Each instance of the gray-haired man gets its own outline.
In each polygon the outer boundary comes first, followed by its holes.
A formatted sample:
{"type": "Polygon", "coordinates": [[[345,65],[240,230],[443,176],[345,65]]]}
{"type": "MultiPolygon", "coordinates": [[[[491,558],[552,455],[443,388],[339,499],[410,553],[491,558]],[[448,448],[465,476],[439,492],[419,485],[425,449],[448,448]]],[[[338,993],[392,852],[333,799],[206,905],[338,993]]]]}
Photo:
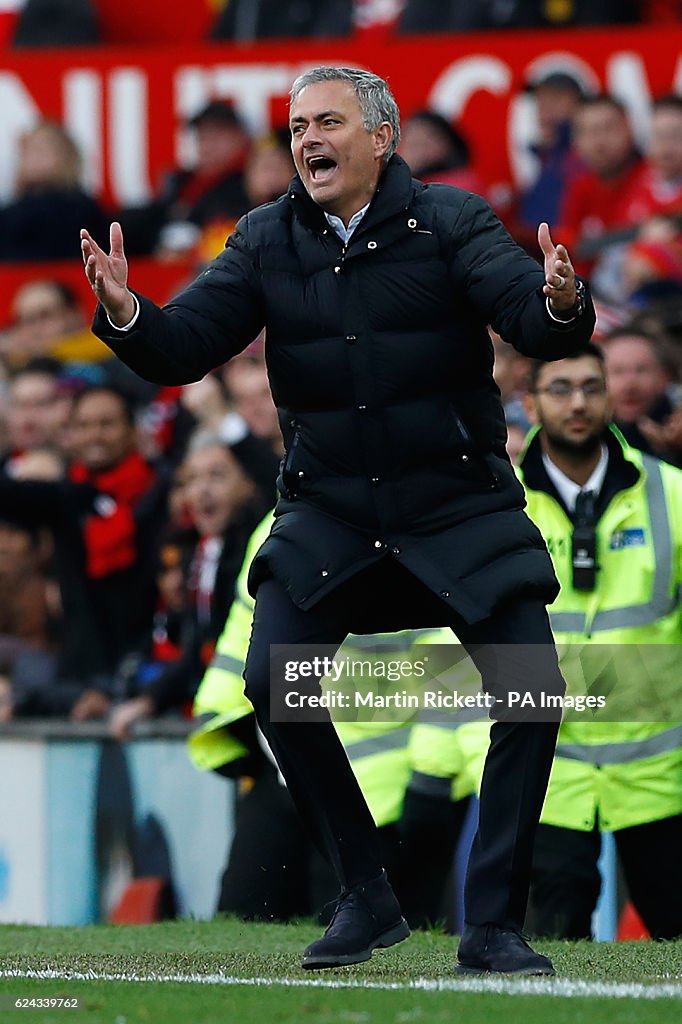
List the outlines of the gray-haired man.
{"type": "MultiPolygon", "coordinates": [[[[525,354],[554,359],[581,348],[590,337],[595,315],[563,247],[552,244],[547,225],[540,226],[545,272],[511,240],[484,200],[455,188],[414,182],[404,161],[394,155],[399,136],[399,111],[384,80],[355,69],[319,68],[297,79],[292,90],[290,119],[296,175],[286,196],[243,217],[220,257],[163,311],[129,290],[120,227],[113,225],[109,256],[83,231],[85,271],[100,302],[94,329],[139,374],[163,384],[193,381],[242,350],[265,325],[269,376],[287,451],[280,476],[275,526],[252,565],[250,584],[257,605],[246,671],[247,693],[302,816],[336,870],[343,890],[331,926],[305,951],[304,967],[319,968],[356,963],[409,934],[382,867],[375,828],[331,722],[271,721],[270,692],[286,684],[270,672],[270,645],[304,643],[340,645],[347,634],[450,625],[481,668],[484,688],[498,695],[511,685],[505,669],[484,655],[487,644],[535,645],[544,686],[554,693],[564,691],[545,608],[558,589],[543,540],[523,512],[524,495],[506,455],[504,419],[491,373],[492,357],[486,323],[525,354]]],[[[479,828],[470,861],[459,969],[466,972],[554,973],[550,961],[532,951],[520,934],[526,905],[532,844],[550,769],[558,724],[496,721],[482,786],[479,828]]]]}

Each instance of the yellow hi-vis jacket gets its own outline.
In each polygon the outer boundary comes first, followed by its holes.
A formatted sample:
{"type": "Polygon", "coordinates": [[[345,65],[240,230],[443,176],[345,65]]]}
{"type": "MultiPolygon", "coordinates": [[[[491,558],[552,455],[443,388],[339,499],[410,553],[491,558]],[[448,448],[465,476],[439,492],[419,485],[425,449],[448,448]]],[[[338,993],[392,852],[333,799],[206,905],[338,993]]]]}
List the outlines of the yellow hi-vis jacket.
{"type": "MultiPolygon", "coordinates": [[[[426,710],[420,713],[412,728],[409,741],[409,753],[412,772],[408,786],[410,790],[428,796],[457,801],[479,790],[485,758],[490,740],[490,720],[486,712],[478,712],[472,721],[472,714],[448,710],[436,711],[426,710]]],[[[448,689],[470,692],[474,680],[474,689],[478,688],[476,681],[481,679],[472,661],[467,657],[459,661],[454,659],[447,671],[448,689]]],[[[422,633],[416,644],[456,645],[460,643],[449,628],[422,633]]]]}
{"type": "MultiPolygon", "coordinates": [[[[580,830],[592,830],[597,819],[601,828],[613,831],[682,813],[682,609],[679,592],[682,582],[682,471],[627,446],[621,434],[613,427],[608,442],[610,460],[624,459],[637,470],[637,482],[615,494],[596,522],[598,572],[594,591],[582,591],[572,588],[572,524],[562,506],[547,492],[526,487],[529,514],[546,539],[562,590],[549,612],[569,693],[600,686],[600,677],[606,667],[616,665],[619,684],[610,692],[606,686],[606,708],[612,701],[612,713],[591,721],[564,721],[561,726],[555,760],[541,820],[548,824],[580,830]],[[618,715],[622,691],[629,695],[622,708],[623,720],[605,720],[618,715]]],[[[527,438],[520,474],[531,446],[540,444],[536,427],[527,438]]]]}

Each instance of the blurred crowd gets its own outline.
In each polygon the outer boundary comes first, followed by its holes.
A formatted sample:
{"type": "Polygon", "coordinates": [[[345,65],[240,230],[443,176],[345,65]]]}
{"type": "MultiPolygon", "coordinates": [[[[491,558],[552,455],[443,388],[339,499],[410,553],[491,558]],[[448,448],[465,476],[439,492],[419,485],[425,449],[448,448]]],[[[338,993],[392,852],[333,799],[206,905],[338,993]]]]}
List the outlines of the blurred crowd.
{"type": "Polygon", "coordinates": [[[112,44],[159,40],[185,42],[189,39],[232,40],[242,42],[263,39],[306,37],[345,37],[367,33],[386,35],[643,23],[672,23],[680,19],[682,9],[679,0],[335,0],[334,4],[319,0],[198,0],[190,5],[179,5],[176,12],[166,10],[164,25],[150,18],[126,0],[26,0],[17,4],[18,14],[10,29],[10,40],[15,47],[112,44]]]}
{"type": "MultiPolygon", "coordinates": [[[[188,707],[228,613],[248,538],[273,503],[282,441],[267,382],[264,338],[258,337],[243,355],[197,384],[157,389],[132,375],[88,329],[89,315],[70,286],[37,270],[11,297],[11,321],[0,335],[0,590],[0,719],[56,714],[78,720],[107,717],[115,734],[123,736],[137,718],[188,707]]],[[[514,236],[533,253],[538,222],[548,220],[556,239],[567,244],[581,273],[590,279],[599,310],[597,340],[604,350],[614,416],[629,444],[682,467],[682,97],[659,97],[651,107],[649,142],[643,151],[636,145],[627,110],[615,96],[589,94],[578,80],[560,69],[526,85],[536,107],[535,177],[525,189],[496,207],[514,236]]],[[[128,251],[167,260],[190,257],[199,268],[218,253],[239,215],[286,192],[293,170],[286,130],[253,139],[230,103],[214,100],[193,113],[186,126],[196,139],[194,164],[170,169],[151,204],[119,211],[104,209],[82,186],[81,154],[61,124],[40,120],[20,141],[14,197],[0,212],[0,260],[11,265],[39,254],[47,260],[79,258],[79,227],[105,240],[112,214],[122,221],[128,251]]],[[[486,194],[469,144],[459,127],[432,110],[418,110],[405,119],[400,151],[416,177],[486,194]]],[[[523,398],[529,387],[529,362],[491,332],[497,380],[507,412],[510,456],[518,458],[528,427],[523,398]]],[[[240,3],[225,8],[238,20],[240,3]]]]}

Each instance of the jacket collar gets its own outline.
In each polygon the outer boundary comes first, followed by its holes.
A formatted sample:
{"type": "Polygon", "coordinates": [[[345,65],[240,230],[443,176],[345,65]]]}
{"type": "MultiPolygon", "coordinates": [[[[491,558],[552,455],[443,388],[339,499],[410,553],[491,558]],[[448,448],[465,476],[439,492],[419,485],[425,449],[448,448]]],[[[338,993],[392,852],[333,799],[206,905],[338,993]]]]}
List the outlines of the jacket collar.
{"type": "MultiPolygon", "coordinates": [[[[615,494],[635,485],[642,475],[641,455],[628,446],[623,436],[614,423],[610,423],[602,438],[609,452],[609,464],[605,480],[597,501],[597,515],[601,515],[615,494]]],[[[563,502],[544,468],[540,439],[541,425],[535,425],[526,438],[519,465],[525,487],[530,490],[543,492],[551,496],[564,508],[563,502]]]]}
{"type": "MultiPolygon", "coordinates": [[[[401,211],[408,209],[416,192],[424,188],[422,184],[412,179],[409,167],[401,157],[394,155],[383,171],[368,210],[357,231],[377,226],[401,211]]],[[[291,180],[288,192],[289,199],[295,216],[312,229],[321,232],[328,226],[323,210],[309,196],[299,176],[295,175],[291,180]]]]}

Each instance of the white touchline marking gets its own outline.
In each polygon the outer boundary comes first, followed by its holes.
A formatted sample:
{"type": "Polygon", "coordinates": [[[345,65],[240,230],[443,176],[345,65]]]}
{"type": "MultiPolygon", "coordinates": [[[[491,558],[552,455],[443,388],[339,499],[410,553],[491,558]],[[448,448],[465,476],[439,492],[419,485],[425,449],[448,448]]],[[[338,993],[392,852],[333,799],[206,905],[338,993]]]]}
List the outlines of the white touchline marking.
{"type": "Polygon", "coordinates": [[[511,979],[507,978],[435,979],[418,979],[407,982],[395,982],[365,981],[354,979],[291,978],[243,977],[220,974],[162,974],[106,973],[93,970],[85,972],[49,969],[18,969],[6,968],[0,970],[0,977],[44,980],[149,983],[189,983],[209,985],[338,989],[368,989],[390,991],[456,992],[487,993],[513,995],[538,995],[571,998],[597,997],[623,999],[682,999],[682,984],[650,984],[540,978],[511,979]]]}

